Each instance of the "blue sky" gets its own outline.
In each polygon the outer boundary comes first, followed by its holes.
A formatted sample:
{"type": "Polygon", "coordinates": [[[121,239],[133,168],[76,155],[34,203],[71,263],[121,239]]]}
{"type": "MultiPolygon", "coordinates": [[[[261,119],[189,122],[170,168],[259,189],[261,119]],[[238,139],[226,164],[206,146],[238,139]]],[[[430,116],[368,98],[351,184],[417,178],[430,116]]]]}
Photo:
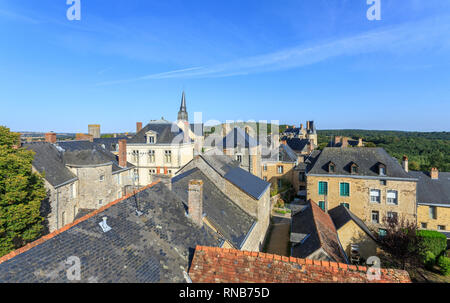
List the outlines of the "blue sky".
{"type": "Polygon", "coordinates": [[[186,91],[188,111],[192,120],[195,112],[203,112],[203,120],[276,120],[288,124],[300,124],[313,119],[319,129],[337,129],[346,128],[433,131],[450,131],[450,0],[381,0],[381,21],[368,21],[366,0],[245,0],[140,0],[81,0],[81,21],[67,21],[67,0],[0,0],[0,125],[5,125],[16,131],[87,132],[87,124],[101,123],[103,132],[134,131],[136,121],[146,122],[163,117],[170,120],[176,120],[182,89],[186,91]]]}

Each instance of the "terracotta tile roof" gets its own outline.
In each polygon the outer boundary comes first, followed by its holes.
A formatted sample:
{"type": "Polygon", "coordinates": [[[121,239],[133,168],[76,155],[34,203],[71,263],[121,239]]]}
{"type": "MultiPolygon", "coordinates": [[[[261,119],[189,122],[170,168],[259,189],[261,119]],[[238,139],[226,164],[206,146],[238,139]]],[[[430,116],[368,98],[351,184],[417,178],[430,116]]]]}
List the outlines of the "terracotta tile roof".
{"type": "Polygon", "coordinates": [[[367,277],[367,268],[362,266],[357,266],[340,263],[307,259],[301,259],[257,252],[239,251],[239,250],[197,246],[189,272],[189,276],[194,283],[318,283],[322,282],[349,283],[411,283],[409,275],[406,271],[390,269],[381,269],[381,276],[380,280],[374,280],[370,281],[367,277]]]}
{"type": "Polygon", "coordinates": [[[346,256],[340,245],[337,232],[334,224],[330,216],[326,213],[313,201],[309,200],[306,205],[309,206],[305,210],[293,216],[292,221],[292,226],[291,231],[295,233],[310,234],[309,238],[303,243],[293,245],[292,254],[295,257],[306,258],[321,248],[333,260],[337,262],[346,262],[346,256]]]}

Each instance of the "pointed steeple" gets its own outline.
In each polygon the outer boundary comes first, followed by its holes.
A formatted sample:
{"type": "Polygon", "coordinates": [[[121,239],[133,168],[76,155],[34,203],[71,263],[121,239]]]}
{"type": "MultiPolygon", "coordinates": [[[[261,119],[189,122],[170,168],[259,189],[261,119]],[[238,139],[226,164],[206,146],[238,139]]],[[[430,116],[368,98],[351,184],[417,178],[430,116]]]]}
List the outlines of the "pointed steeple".
{"type": "Polygon", "coordinates": [[[181,104],[180,109],[178,113],[178,120],[181,121],[188,121],[188,115],[186,107],[186,102],[185,93],[183,90],[181,104]]]}

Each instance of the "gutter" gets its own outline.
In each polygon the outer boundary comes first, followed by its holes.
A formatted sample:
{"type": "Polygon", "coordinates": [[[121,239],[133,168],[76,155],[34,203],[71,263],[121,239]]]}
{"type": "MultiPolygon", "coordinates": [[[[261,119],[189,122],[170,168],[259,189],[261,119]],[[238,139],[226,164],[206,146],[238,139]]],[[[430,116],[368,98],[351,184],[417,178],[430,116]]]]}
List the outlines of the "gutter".
{"type": "Polygon", "coordinates": [[[244,239],[240,245],[239,250],[243,247],[249,236],[258,222],[259,221],[255,220],[248,232],[244,239]]]}
{"type": "Polygon", "coordinates": [[[57,189],[61,187],[74,182],[78,180],[78,177],[76,177],[72,179],[58,185],[54,186],[55,189],[57,189]]]}

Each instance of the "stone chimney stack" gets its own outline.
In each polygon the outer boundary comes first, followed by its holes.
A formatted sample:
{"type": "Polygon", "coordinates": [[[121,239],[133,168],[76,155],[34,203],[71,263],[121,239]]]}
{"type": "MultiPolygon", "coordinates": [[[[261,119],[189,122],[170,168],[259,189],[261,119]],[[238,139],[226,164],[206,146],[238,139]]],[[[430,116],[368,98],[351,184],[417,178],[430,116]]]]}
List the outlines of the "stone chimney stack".
{"type": "Polygon", "coordinates": [[[310,130],[310,121],[307,121],[307,128],[305,129],[310,130]]]}
{"type": "Polygon", "coordinates": [[[342,137],[340,136],[335,136],[334,139],[334,146],[335,146],[341,143],[342,137]]]}
{"type": "Polygon", "coordinates": [[[358,140],[358,147],[363,147],[363,140],[364,139],[360,138],[358,140]]]}
{"type": "Polygon", "coordinates": [[[407,172],[409,171],[408,158],[405,154],[403,157],[402,164],[403,169],[407,172]]]}
{"type": "Polygon", "coordinates": [[[142,129],[142,122],[137,122],[136,125],[136,133],[140,132],[142,129]]]}
{"type": "Polygon", "coordinates": [[[346,137],[342,138],[342,143],[341,147],[345,148],[348,147],[348,139],[349,138],[346,137]]]}
{"type": "Polygon", "coordinates": [[[55,144],[57,140],[56,139],[56,133],[52,132],[50,132],[45,134],[45,141],[49,143],[55,144]]]}
{"type": "Polygon", "coordinates": [[[100,138],[101,137],[100,133],[101,135],[100,129],[100,125],[96,124],[91,124],[93,125],[88,125],[88,133],[93,136],[94,139],[100,138]]]}
{"type": "Polygon", "coordinates": [[[431,170],[431,175],[430,173],[431,179],[436,180],[440,179],[439,178],[439,172],[437,168],[433,167],[431,170]]]}
{"type": "Polygon", "coordinates": [[[303,124],[300,124],[300,128],[302,131],[304,127],[303,124]]]}
{"type": "Polygon", "coordinates": [[[121,139],[120,141],[119,139],[119,151],[118,155],[119,161],[119,166],[122,167],[126,167],[127,165],[127,153],[126,149],[127,145],[127,141],[125,139],[121,139]]]}
{"type": "Polygon", "coordinates": [[[194,223],[201,227],[203,224],[203,180],[189,180],[188,197],[188,212],[189,216],[194,223]]]}

